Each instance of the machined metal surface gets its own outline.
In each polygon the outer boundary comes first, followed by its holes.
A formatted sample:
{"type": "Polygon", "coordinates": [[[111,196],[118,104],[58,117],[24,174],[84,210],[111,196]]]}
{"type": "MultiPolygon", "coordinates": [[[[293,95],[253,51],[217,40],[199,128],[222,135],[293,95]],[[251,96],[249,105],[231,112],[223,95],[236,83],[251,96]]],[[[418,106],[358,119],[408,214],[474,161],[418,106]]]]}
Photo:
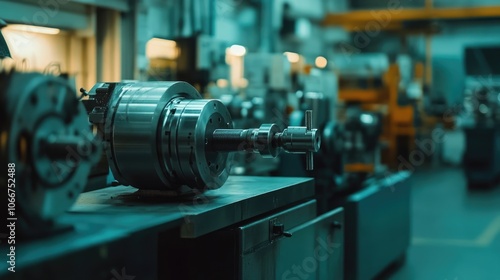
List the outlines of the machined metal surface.
{"type": "Polygon", "coordinates": [[[294,153],[307,153],[309,158],[318,151],[321,141],[316,129],[310,127],[289,127],[281,131],[276,124],[263,124],[257,129],[233,129],[231,117],[227,109],[220,101],[202,99],[198,92],[190,85],[184,82],[143,82],[138,83],[98,83],[89,93],[90,99],[85,101],[90,121],[101,127],[106,145],[107,158],[114,176],[122,184],[144,189],[163,190],[175,195],[220,188],[227,179],[231,166],[231,152],[246,151],[260,154],[264,157],[274,158],[282,151],[294,153]]]}
{"type": "MultiPolygon", "coordinates": [[[[310,197],[314,196],[314,189],[313,180],[306,178],[285,178],[263,177],[233,176],[228,178],[224,188],[206,192],[185,200],[171,199],[166,199],[164,203],[159,204],[155,203],[147,204],[147,196],[143,196],[142,189],[138,192],[136,188],[122,186],[109,188],[82,194],[69,213],[89,214],[98,212],[103,222],[113,215],[117,215],[109,225],[135,230],[135,226],[130,228],[130,223],[136,223],[139,228],[153,224],[181,226],[181,236],[187,238],[195,238],[208,233],[238,222],[310,197]],[[130,207],[122,207],[126,204],[130,207]]],[[[157,198],[150,198],[153,202],[159,200],[157,198]]]]}
{"type": "Polygon", "coordinates": [[[275,157],[282,151],[290,153],[306,153],[306,170],[313,170],[313,153],[319,150],[321,143],[320,135],[317,130],[312,128],[312,111],[306,111],[306,126],[290,126],[281,131],[276,124],[263,124],[259,129],[218,129],[214,131],[212,149],[222,151],[249,151],[259,153],[264,157],[275,157]]]}
{"type": "MultiPolygon", "coordinates": [[[[63,213],[72,205],[85,186],[91,167],[99,158],[101,147],[93,142],[94,136],[91,132],[85,109],[76,97],[76,92],[62,79],[36,73],[19,73],[13,72],[0,74],[0,81],[2,85],[0,92],[1,119],[0,136],[0,155],[2,166],[15,164],[15,174],[11,183],[15,184],[16,203],[26,225],[48,221],[63,213]]],[[[6,173],[1,173],[2,182],[7,183],[6,173]]]]}
{"type": "MultiPolygon", "coordinates": [[[[162,162],[158,156],[160,152],[158,148],[158,128],[161,124],[164,109],[172,98],[185,97],[197,97],[197,92],[182,84],[178,84],[177,88],[172,84],[166,83],[162,85],[155,83],[154,85],[148,84],[132,83],[134,84],[118,84],[113,88],[109,88],[107,94],[111,95],[110,107],[105,120],[104,132],[106,143],[106,152],[111,169],[115,178],[122,184],[140,186],[153,186],[165,184],[168,180],[163,172],[162,162]]],[[[96,87],[96,91],[104,87],[96,87]]]]}
{"type": "Polygon", "coordinates": [[[224,153],[213,153],[204,148],[209,135],[217,128],[230,128],[232,124],[228,110],[217,100],[202,100],[198,92],[189,84],[182,82],[148,82],[140,83],[97,84],[90,92],[91,101],[87,101],[87,108],[90,112],[90,121],[101,126],[104,136],[108,161],[114,176],[121,184],[130,185],[143,189],[158,189],[172,192],[174,194],[188,192],[194,189],[204,190],[219,188],[226,180],[228,175],[227,168],[229,155],[224,153]]]}

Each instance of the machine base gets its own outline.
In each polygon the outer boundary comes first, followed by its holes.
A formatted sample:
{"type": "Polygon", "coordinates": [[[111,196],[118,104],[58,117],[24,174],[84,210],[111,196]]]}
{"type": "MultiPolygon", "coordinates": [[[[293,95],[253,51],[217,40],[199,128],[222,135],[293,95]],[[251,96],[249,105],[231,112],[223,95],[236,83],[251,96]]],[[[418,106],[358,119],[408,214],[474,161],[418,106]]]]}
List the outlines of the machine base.
{"type": "Polygon", "coordinates": [[[345,231],[344,271],[346,279],[371,279],[377,276],[406,253],[410,240],[410,185],[406,180],[409,176],[409,172],[400,172],[379,181],[342,199],[335,202],[337,207],[344,207],[346,224],[345,231]]]}
{"type": "Polygon", "coordinates": [[[466,141],[466,151],[464,155],[464,169],[468,184],[468,189],[484,189],[494,187],[500,178],[500,125],[469,128],[465,129],[466,141]]]}
{"type": "MultiPolygon", "coordinates": [[[[303,228],[292,224],[295,219],[288,219],[288,214],[283,214],[281,222],[285,231],[294,230],[294,237],[278,239],[268,247],[272,249],[287,244],[287,248],[295,249],[296,239],[305,244],[307,239],[310,248],[315,248],[315,233],[328,234],[330,222],[342,220],[342,212],[336,212],[317,223],[315,214],[314,187],[313,180],[304,178],[286,178],[231,176],[222,188],[204,193],[191,199],[175,201],[164,199],[157,200],[137,195],[137,189],[124,186],[110,187],[81,194],[74,206],[57,220],[58,223],[74,226],[72,230],[50,234],[42,238],[25,240],[15,245],[15,274],[7,270],[8,262],[0,262],[0,279],[95,279],[99,280],[120,279],[163,279],[164,271],[171,272],[181,267],[165,261],[164,256],[176,259],[179,256],[170,254],[175,250],[188,251],[189,247],[179,247],[180,243],[202,242],[204,236],[225,232],[229,229],[237,230],[243,225],[251,226],[244,240],[251,240],[254,233],[258,232],[264,237],[269,237],[270,223],[259,223],[263,226],[252,227],[250,222],[296,209],[298,205],[308,203],[305,211],[299,211],[297,216],[303,219],[301,225],[308,226],[303,228]],[[173,239],[180,242],[172,244],[173,239]]],[[[213,243],[218,251],[207,257],[203,261],[212,260],[215,254],[221,255],[226,248],[213,243]]],[[[291,254],[289,249],[281,257],[270,255],[277,264],[284,258],[291,254]]],[[[341,243],[341,230],[335,229],[335,244],[341,243]]],[[[187,267],[192,269],[201,265],[188,260],[187,267]]],[[[205,274],[202,279],[212,279],[210,274],[205,274]]],[[[231,258],[235,252],[230,252],[226,257],[231,258]]],[[[342,257],[341,251],[337,249],[335,253],[342,257]]],[[[326,267],[327,261],[323,261],[322,268],[326,267]]],[[[178,277],[173,279],[186,279],[186,277],[178,277]]],[[[334,260],[333,254],[328,260],[334,260]]],[[[230,239],[223,239],[226,244],[230,239]]]]}

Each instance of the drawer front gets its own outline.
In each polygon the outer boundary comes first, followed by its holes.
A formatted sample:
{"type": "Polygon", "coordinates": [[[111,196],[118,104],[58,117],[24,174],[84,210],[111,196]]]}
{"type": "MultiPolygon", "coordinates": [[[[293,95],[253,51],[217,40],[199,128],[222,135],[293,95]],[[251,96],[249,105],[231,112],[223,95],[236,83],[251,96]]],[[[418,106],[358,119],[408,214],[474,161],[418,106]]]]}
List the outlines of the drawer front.
{"type": "Polygon", "coordinates": [[[238,227],[238,234],[241,241],[241,252],[246,252],[255,250],[255,248],[264,246],[277,240],[284,236],[275,235],[271,235],[271,231],[273,226],[280,224],[283,226],[283,231],[286,232],[315,218],[316,216],[316,200],[309,200],[309,201],[287,209],[272,215],[267,216],[263,218],[245,225],[238,227]]]}
{"type": "MultiPolygon", "coordinates": [[[[342,279],[343,275],[343,210],[339,208],[316,218],[309,216],[307,220],[303,215],[298,218],[305,222],[288,229],[285,222],[285,230],[291,237],[280,236],[273,239],[271,234],[267,241],[241,251],[241,269],[240,279],[287,279],[291,280],[306,279],[342,279]]],[[[293,220],[293,214],[288,211],[288,217],[284,218],[279,214],[261,220],[259,224],[268,223],[267,230],[261,229],[261,234],[269,234],[274,222],[282,223],[283,220],[288,221],[293,220]]],[[[249,228],[241,227],[240,230],[242,235],[249,228]]]]}

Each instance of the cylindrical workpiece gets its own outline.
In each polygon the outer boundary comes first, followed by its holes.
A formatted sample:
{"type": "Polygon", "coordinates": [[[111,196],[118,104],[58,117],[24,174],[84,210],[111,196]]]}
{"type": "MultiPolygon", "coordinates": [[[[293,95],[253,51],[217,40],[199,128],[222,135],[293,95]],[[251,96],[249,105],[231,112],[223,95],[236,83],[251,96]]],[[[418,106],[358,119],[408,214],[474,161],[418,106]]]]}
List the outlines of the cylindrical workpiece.
{"type": "Polygon", "coordinates": [[[314,169],[314,156],[313,152],[306,152],[306,170],[308,170],[309,171],[314,169]]]}
{"type": "Polygon", "coordinates": [[[97,84],[89,93],[93,103],[89,103],[90,119],[104,126],[106,146],[106,152],[111,169],[116,179],[121,183],[144,189],[155,189],[182,192],[187,187],[199,190],[216,189],[224,184],[229,174],[230,152],[241,151],[259,153],[264,157],[276,157],[282,150],[294,153],[316,152],[319,148],[319,136],[316,136],[316,129],[308,129],[304,127],[290,127],[282,131],[274,124],[265,124],[253,129],[232,129],[232,121],[228,110],[220,101],[203,99],[191,85],[182,82],[137,83],[97,84]],[[100,104],[110,96],[105,110],[96,110],[94,103],[100,104]]]}
{"type": "Polygon", "coordinates": [[[310,110],[306,110],[305,115],[305,121],[307,130],[311,130],[313,129],[312,126],[313,126],[312,111],[310,110]]]}
{"type": "MultiPolygon", "coordinates": [[[[113,175],[121,183],[143,189],[154,189],[183,192],[184,186],[188,186],[192,189],[202,190],[219,188],[226,180],[229,174],[228,166],[228,153],[218,152],[208,149],[214,130],[232,128],[232,123],[229,113],[220,101],[203,99],[192,86],[184,82],[137,83],[99,84],[97,86],[112,90],[105,122],[105,138],[108,148],[106,152],[113,175]]],[[[95,88],[90,94],[98,93],[99,88],[95,88]]]]}
{"type": "Polygon", "coordinates": [[[320,137],[316,129],[309,130],[305,127],[289,127],[281,133],[277,135],[278,139],[278,145],[282,146],[287,152],[294,153],[304,153],[308,151],[312,151],[314,152],[318,151],[321,143],[320,137]]]}

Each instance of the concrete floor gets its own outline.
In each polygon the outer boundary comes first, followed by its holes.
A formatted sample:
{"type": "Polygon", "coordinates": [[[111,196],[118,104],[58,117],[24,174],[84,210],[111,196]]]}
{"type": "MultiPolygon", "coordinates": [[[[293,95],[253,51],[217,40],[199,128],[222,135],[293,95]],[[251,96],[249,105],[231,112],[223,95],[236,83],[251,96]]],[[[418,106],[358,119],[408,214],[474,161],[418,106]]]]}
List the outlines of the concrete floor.
{"type": "Polygon", "coordinates": [[[456,280],[468,279],[481,280],[479,279],[500,280],[500,187],[487,191],[467,191],[465,180],[461,167],[441,167],[439,168],[426,168],[416,171],[411,178],[412,186],[412,236],[411,245],[407,253],[406,262],[387,278],[392,280],[425,279],[456,280]]]}

